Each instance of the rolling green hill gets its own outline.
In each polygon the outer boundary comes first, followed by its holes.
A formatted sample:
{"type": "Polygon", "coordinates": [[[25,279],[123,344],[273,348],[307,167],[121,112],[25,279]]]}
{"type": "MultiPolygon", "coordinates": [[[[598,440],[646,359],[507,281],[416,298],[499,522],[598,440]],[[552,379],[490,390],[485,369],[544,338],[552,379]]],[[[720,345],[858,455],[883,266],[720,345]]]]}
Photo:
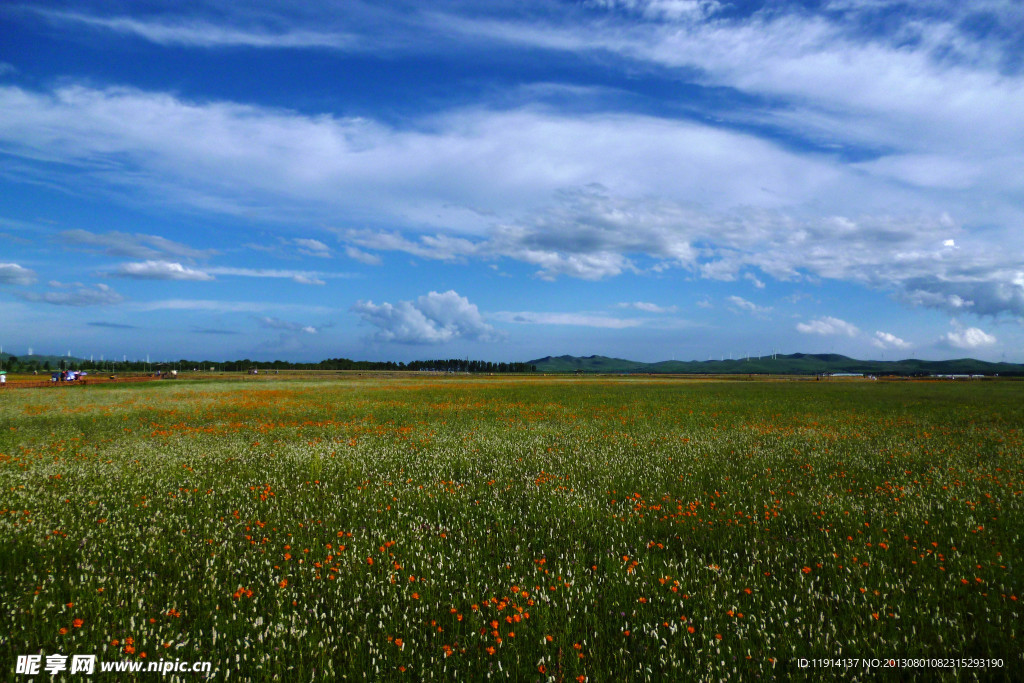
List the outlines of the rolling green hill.
{"type": "Polygon", "coordinates": [[[792,354],[719,361],[665,361],[654,363],[646,363],[602,356],[577,357],[566,355],[555,357],[549,356],[527,362],[536,366],[538,372],[557,373],[581,372],[592,373],[660,373],[683,374],[778,374],[807,375],[841,373],[852,373],[882,375],[912,375],[975,374],[1009,376],[1024,376],[1024,364],[994,363],[969,358],[939,361],[912,359],[893,361],[859,360],[836,354],[810,354],[796,353],[792,354]]]}

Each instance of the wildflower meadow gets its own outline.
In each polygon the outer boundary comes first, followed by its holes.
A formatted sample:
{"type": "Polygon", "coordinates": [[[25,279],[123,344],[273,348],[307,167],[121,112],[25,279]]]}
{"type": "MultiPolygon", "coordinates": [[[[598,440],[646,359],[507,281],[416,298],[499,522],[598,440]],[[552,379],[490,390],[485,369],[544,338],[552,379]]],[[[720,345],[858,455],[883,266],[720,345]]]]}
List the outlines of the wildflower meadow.
{"type": "Polygon", "coordinates": [[[92,654],[105,661],[205,660],[213,665],[209,673],[107,674],[108,680],[437,680],[608,681],[820,679],[825,674],[851,680],[1013,680],[1023,670],[1024,382],[697,381],[674,378],[347,377],[164,382],[12,391],[0,395],[0,669],[4,680],[86,680],[86,675],[14,673],[19,655],[92,654]]]}

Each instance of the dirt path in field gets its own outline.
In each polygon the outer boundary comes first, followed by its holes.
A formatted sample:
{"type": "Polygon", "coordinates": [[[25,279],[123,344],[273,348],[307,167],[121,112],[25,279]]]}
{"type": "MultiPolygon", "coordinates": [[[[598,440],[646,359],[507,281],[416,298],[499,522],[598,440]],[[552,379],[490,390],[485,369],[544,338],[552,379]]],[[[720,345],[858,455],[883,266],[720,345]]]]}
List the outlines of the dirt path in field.
{"type": "Polygon", "coordinates": [[[163,378],[149,376],[137,376],[133,377],[104,378],[98,377],[72,381],[56,382],[49,380],[11,380],[6,383],[4,389],[0,390],[39,388],[68,388],[74,386],[85,386],[99,384],[115,384],[154,381],[158,381],[163,378]]]}

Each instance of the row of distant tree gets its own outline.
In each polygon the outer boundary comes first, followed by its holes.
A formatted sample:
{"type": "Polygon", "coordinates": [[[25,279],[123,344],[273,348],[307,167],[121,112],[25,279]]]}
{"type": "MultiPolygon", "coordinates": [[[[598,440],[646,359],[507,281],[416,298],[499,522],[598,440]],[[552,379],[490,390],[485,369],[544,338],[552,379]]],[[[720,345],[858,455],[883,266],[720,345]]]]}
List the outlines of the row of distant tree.
{"type": "Polygon", "coordinates": [[[524,373],[537,371],[535,365],[517,362],[497,362],[463,359],[416,360],[409,363],[388,361],[384,362],[366,361],[357,361],[345,358],[328,359],[315,363],[299,363],[277,360],[271,362],[246,359],[231,361],[199,361],[183,359],[177,361],[158,363],[139,361],[91,361],[74,358],[47,359],[43,360],[31,357],[24,359],[14,356],[6,356],[3,360],[3,368],[10,372],[50,372],[62,370],[77,370],[109,372],[151,372],[174,369],[181,371],[203,370],[236,371],[245,372],[254,368],[262,370],[310,370],[423,371],[473,373],[524,373]]]}
{"type": "Polygon", "coordinates": [[[345,370],[395,370],[488,373],[524,373],[536,371],[536,365],[518,362],[497,362],[462,359],[451,359],[419,360],[408,363],[356,361],[343,358],[323,360],[315,366],[320,369],[345,370]]]}

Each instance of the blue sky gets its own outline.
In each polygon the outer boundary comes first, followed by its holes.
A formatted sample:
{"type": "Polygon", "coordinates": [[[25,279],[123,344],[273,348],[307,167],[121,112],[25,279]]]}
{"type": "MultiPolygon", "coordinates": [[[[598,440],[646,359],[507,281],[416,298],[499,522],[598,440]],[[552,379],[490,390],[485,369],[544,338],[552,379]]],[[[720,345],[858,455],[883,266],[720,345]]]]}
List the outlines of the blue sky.
{"type": "Polygon", "coordinates": [[[738,2],[710,0],[594,0],[586,2],[128,2],[4,2],[0,15],[0,339],[5,351],[101,357],[409,360],[438,357],[526,360],[550,354],[603,354],[647,361],[829,351],[864,358],[978,358],[1024,362],[1024,9],[1011,0],[738,2]]]}

